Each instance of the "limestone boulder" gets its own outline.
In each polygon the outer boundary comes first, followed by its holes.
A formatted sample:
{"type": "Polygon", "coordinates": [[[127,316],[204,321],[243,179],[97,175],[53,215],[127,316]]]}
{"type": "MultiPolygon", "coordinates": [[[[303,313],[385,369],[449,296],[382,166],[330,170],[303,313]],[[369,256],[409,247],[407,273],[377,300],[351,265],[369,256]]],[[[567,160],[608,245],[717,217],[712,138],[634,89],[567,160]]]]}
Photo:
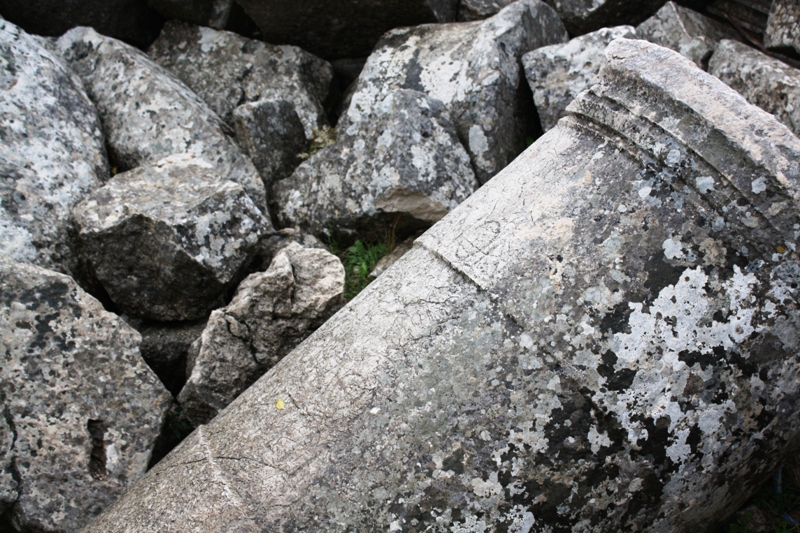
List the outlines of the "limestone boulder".
{"type": "Polygon", "coordinates": [[[558,13],[571,36],[579,36],[606,27],[610,27],[624,24],[635,25],[642,22],[657,11],[665,4],[665,0],[546,0],[558,13]]]}
{"type": "Polygon", "coordinates": [[[273,184],[274,209],[280,226],[287,227],[297,226],[318,236],[333,233],[339,234],[382,225],[392,227],[400,217],[403,226],[428,226],[437,221],[478,188],[468,155],[459,141],[456,130],[443,104],[417,91],[399,90],[389,94],[374,107],[370,115],[339,129],[337,141],[309,158],[288,178],[273,184]]]}
{"type": "Polygon", "coordinates": [[[709,66],[709,72],[717,77],[741,94],[751,103],[772,114],[792,130],[796,135],[800,136],[800,70],[793,68],[750,47],[738,42],[725,40],[721,43],[712,57],[709,66]]]}
{"type": "Polygon", "coordinates": [[[692,10],[669,1],[659,11],[636,28],[636,34],[640,38],[677,51],[690,59],[703,69],[707,69],[709,59],[722,39],[739,40],[738,34],[732,26],[723,24],[692,10]]]}
{"type": "Polygon", "coordinates": [[[364,57],[370,53],[382,34],[394,28],[428,23],[453,21],[456,17],[458,0],[375,0],[366,2],[362,0],[341,0],[334,2],[315,0],[236,0],[255,22],[265,40],[271,43],[296,45],[318,56],[329,59],[364,57]]]}
{"type": "Polygon", "coordinates": [[[72,67],[81,77],[89,95],[95,103],[101,118],[112,161],[120,173],[177,154],[189,154],[214,163],[220,174],[241,185],[259,208],[266,211],[266,195],[264,186],[254,166],[225,132],[225,127],[218,116],[185,85],[138,50],[112,38],[103,36],[91,29],[82,27],[71,30],[59,39],[58,46],[72,67]]]}
{"type": "Polygon", "coordinates": [[[619,38],[635,38],[636,30],[630,26],[619,26],[611,28],[606,28],[575,38],[564,44],[556,44],[539,48],[524,55],[522,61],[526,78],[531,90],[542,129],[546,131],[554,127],[560,118],[565,117],[567,107],[578,94],[590,87],[599,72],[607,45],[613,40],[619,38]]]}
{"type": "Polygon", "coordinates": [[[78,530],[121,495],[138,478],[145,473],[155,441],[172,399],[139,355],[140,335],[76,285],[69,276],[4,258],[0,260],[0,358],[3,370],[0,374],[0,395],[3,415],[0,424],[0,508],[5,509],[12,531],[72,532],[78,530]]]}
{"type": "Polygon", "coordinates": [[[195,426],[206,423],[257,379],[308,336],[334,312],[342,301],[345,273],[341,261],[335,256],[324,250],[303,247],[293,242],[279,252],[266,272],[251,275],[239,286],[233,300],[227,307],[213,312],[206,328],[191,349],[187,372],[188,381],[178,397],[182,409],[182,415],[195,426]]]}
{"type": "Polygon", "coordinates": [[[0,149],[0,255],[19,261],[32,263],[67,273],[75,269],[74,257],[69,245],[70,223],[70,209],[87,194],[108,179],[109,172],[100,120],[79,79],[64,63],[61,57],[50,52],[31,36],[10,22],[0,19],[0,149]]]}
{"type": "Polygon", "coordinates": [[[345,131],[374,110],[389,92],[399,89],[420,91],[445,104],[455,124],[459,137],[470,155],[478,180],[483,184],[516,157],[526,147],[526,139],[531,133],[530,118],[532,114],[530,96],[521,86],[525,81],[519,62],[524,53],[542,46],[567,41],[567,34],[554,10],[539,0],[521,0],[510,5],[493,17],[484,21],[419,26],[394,30],[386,34],[377,45],[361,73],[348,110],[340,119],[339,130],[345,131]]]}
{"type": "Polygon", "coordinates": [[[516,0],[460,0],[458,8],[458,21],[468,21],[483,20],[496,14],[501,10],[516,0]]]}
{"type": "Polygon", "coordinates": [[[168,20],[179,20],[199,25],[220,29],[224,29],[228,21],[235,0],[148,0],[148,6],[168,20]]]}
{"type": "Polygon", "coordinates": [[[796,54],[800,54],[800,6],[796,1],[790,0],[773,0],[771,6],[766,29],[764,33],[764,45],[768,48],[783,51],[792,51],[796,54]]]}
{"type": "Polygon", "coordinates": [[[656,533],[707,530],[731,514],[775,472],[779,460],[799,445],[800,382],[797,229],[800,194],[800,141],[787,128],[678,53],[647,42],[619,39],[610,43],[597,83],[571,103],[568,116],[485,186],[416,241],[414,248],[150,473],[86,532],[219,530],[234,522],[240,531],[296,529],[310,531],[646,531],[656,533]]]}
{"type": "Polygon", "coordinates": [[[153,60],[174,74],[196,93],[228,124],[233,124],[233,112],[239,105],[260,100],[285,100],[293,105],[304,126],[307,137],[311,139],[313,127],[321,127],[327,123],[323,103],[328,93],[333,73],[329,63],[295,46],[275,46],[243,37],[234,33],[177,22],[168,22],[160,35],[147,52],[153,60]]]}
{"type": "Polygon", "coordinates": [[[204,316],[219,303],[219,298],[253,256],[263,233],[271,230],[271,225],[240,185],[226,179],[209,163],[189,156],[168,158],[154,165],[146,165],[116,176],[75,208],[74,216],[84,251],[109,296],[122,311],[130,315],[165,321],[193,320],[204,316]]]}

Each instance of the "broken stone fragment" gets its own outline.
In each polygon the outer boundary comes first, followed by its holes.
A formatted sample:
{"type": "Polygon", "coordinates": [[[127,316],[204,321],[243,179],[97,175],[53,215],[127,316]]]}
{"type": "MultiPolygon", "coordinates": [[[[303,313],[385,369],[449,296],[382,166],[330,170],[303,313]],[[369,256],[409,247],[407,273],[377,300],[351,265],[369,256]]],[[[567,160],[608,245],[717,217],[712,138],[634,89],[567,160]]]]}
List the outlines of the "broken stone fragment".
{"type": "Polygon", "coordinates": [[[800,70],[791,67],[781,61],[770,57],[742,43],[724,40],[720,43],[709,64],[709,72],[743,95],[749,102],[772,114],[791,129],[796,135],[800,136],[800,70]]]}
{"type": "Polygon", "coordinates": [[[273,46],[260,41],[248,39],[233,33],[176,22],[168,22],[148,52],[155,62],[170,71],[194,91],[227,123],[233,125],[233,109],[244,103],[262,100],[285,100],[293,105],[303,124],[307,138],[311,138],[313,128],[327,124],[323,103],[328,93],[333,73],[330,64],[295,46],[273,46]]]}
{"type": "Polygon", "coordinates": [[[134,316],[166,321],[190,320],[202,317],[216,305],[224,290],[230,285],[255,252],[261,235],[271,229],[271,223],[261,213],[241,186],[225,179],[210,163],[187,156],[176,156],[116,176],[75,208],[74,216],[84,251],[93,266],[96,275],[114,302],[123,312],[134,316]]]}
{"type": "Polygon", "coordinates": [[[4,517],[15,531],[75,532],[115,500],[147,469],[152,449],[172,399],[139,354],[140,335],[76,285],[69,276],[1,258],[0,265],[0,395],[2,402],[0,424],[0,508],[8,511],[4,517]]]}
{"type": "Polygon", "coordinates": [[[362,117],[371,114],[389,92],[399,89],[420,91],[444,103],[456,126],[458,135],[469,154],[479,182],[484,183],[514,159],[526,147],[526,139],[532,130],[528,119],[532,112],[530,97],[520,84],[526,83],[519,62],[524,53],[542,46],[567,41],[567,34],[553,9],[538,0],[519,0],[486,21],[429,25],[393,30],[383,37],[368,60],[360,76],[348,110],[340,119],[338,127],[341,132],[362,121],[362,117]]]}
{"type": "Polygon", "coordinates": [[[311,234],[305,233],[293,228],[283,228],[270,235],[262,239],[259,245],[259,250],[254,261],[253,270],[258,271],[267,271],[275,256],[284,248],[293,243],[297,243],[304,248],[316,248],[328,251],[328,249],[318,238],[311,234]]]}
{"type": "Polygon", "coordinates": [[[168,20],[174,19],[188,22],[194,24],[220,29],[224,29],[228,21],[229,16],[234,3],[233,0],[148,0],[148,5],[168,20]]]}
{"type": "Polygon", "coordinates": [[[764,44],[767,48],[782,51],[792,50],[796,54],[800,54],[800,4],[795,0],[773,0],[772,2],[766,29],[764,33],[764,44]]]}
{"type": "Polygon", "coordinates": [[[338,129],[338,141],[308,158],[289,178],[275,183],[273,189],[274,211],[281,226],[298,226],[317,235],[352,232],[382,225],[392,226],[399,217],[403,217],[403,225],[427,226],[437,221],[472,193],[477,186],[468,156],[458,139],[455,129],[443,105],[419,92],[399,89],[374,106],[371,114],[338,129]]]}
{"type": "Polygon", "coordinates": [[[187,371],[188,381],[178,397],[182,410],[182,415],[195,426],[206,423],[250,385],[309,335],[331,315],[342,301],[345,276],[344,267],[339,259],[325,250],[304,248],[293,242],[279,252],[266,272],[251,275],[239,286],[232,302],[225,308],[214,311],[203,334],[192,346],[187,371]]]}
{"type": "Polygon", "coordinates": [[[108,179],[109,172],[100,120],[79,79],[64,63],[63,59],[41,46],[37,40],[9,22],[0,19],[0,145],[0,255],[19,261],[28,262],[66,273],[74,273],[76,265],[69,244],[70,224],[70,209],[87,194],[108,179]]]}
{"type": "Polygon", "coordinates": [[[739,40],[737,32],[731,26],[720,23],[701,14],[670,1],[665,4],[657,13],[645,21],[636,28],[636,34],[640,38],[677,51],[705,70],[712,54],[721,40],[726,39],[739,40]]]}
{"type": "Polygon", "coordinates": [[[394,28],[437,22],[447,22],[455,20],[458,0],[373,0],[366,2],[359,0],[341,0],[334,2],[315,0],[236,0],[260,29],[264,40],[274,43],[296,45],[318,56],[328,59],[363,57],[369,55],[381,35],[394,28]]]}
{"type": "Polygon", "coordinates": [[[240,145],[251,158],[268,190],[270,190],[274,182],[289,177],[301,162],[300,155],[308,149],[308,143],[303,126],[292,103],[282,100],[259,100],[259,101],[241,105],[234,111],[233,118],[237,139],[240,145]]]}
{"type": "Polygon", "coordinates": [[[612,40],[623,37],[635,38],[636,32],[632,26],[621,26],[612,28],[605,28],[573,39],[566,43],[541,47],[524,55],[522,61],[528,83],[531,89],[542,128],[545,132],[555,126],[559,119],[566,115],[566,108],[578,94],[590,87],[600,69],[605,49],[612,40]]]}
{"type": "Polygon", "coordinates": [[[186,86],[138,50],[112,38],[102,36],[90,28],[74,28],[59,39],[58,46],[75,71],[80,75],[101,116],[112,160],[120,172],[155,162],[172,155],[186,153],[213,163],[220,174],[242,186],[262,212],[266,212],[266,192],[257,171],[252,163],[223,131],[224,126],[217,115],[186,86]]]}
{"type": "Polygon", "coordinates": [[[665,4],[665,0],[546,0],[547,3],[555,9],[572,37],[577,36],[598,30],[605,27],[610,27],[624,24],[637,25],[653,14],[665,4]]]}
{"type": "Polygon", "coordinates": [[[800,406],[800,312],[797,301],[800,279],[796,232],[800,194],[800,140],[783,125],[678,53],[647,42],[618,39],[610,44],[597,83],[571,103],[569,115],[492,180],[419,239],[412,250],[157,467],[86,532],[155,531],[219,530],[234,519],[240,531],[340,531],[429,530],[647,532],[705,531],[734,512],[776,469],[777,461],[800,444],[796,414],[800,406]]]}
{"type": "Polygon", "coordinates": [[[460,0],[458,10],[458,21],[468,21],[483,20],[496,14],[505,7],[511,4],[514,0],[460,0]]]}

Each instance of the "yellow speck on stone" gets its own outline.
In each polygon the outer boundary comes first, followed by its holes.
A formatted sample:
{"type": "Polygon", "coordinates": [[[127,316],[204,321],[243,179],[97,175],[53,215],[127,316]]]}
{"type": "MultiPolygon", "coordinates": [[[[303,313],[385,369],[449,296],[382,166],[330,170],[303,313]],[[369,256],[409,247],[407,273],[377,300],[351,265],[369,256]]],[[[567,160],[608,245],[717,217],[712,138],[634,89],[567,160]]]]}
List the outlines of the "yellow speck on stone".
{"type": "Polygon", "coordinates": [[[777,246],[776,250],[777,250],[778,253],[783,254],[786,250],[786,248],[782,246],[777,246]]]}
{"type": "Polygon", "coordinates": [[[279,398],[278,398],[275,405],[278,410],[283,410],[285,406],[283,399],[279,398]]]}

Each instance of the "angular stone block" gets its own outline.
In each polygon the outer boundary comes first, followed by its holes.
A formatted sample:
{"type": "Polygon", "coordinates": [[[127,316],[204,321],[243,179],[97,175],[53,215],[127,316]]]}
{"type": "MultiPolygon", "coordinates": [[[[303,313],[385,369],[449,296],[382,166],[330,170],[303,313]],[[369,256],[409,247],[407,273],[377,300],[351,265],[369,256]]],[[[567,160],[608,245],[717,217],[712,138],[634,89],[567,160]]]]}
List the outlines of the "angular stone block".
{"type": "Polygon", "coordinates": [[[240,185],[225,179],[210,163],[187,156],[170,158],[116,176],[75,208],[74,216],[86,256],[93,266],[96,275],[116,305],[130,315],[166,321],[190,320],[202,317],[211,310],[255,252],[261,235],[272,227],[240,185]]]}
{"type": "Polygon", "coordinates": [[[764,44],[767,48],[779,50],[793,50],[794,53],[800,54],[800,4],[795,0],[773,0],[772,2],[766,29],[764,35],[764,44]]]}
{"type": "Polygon", "coordinates": [[[496,14],[505,7],[511,4],[514,0],[460,0],[458,8],[458,21],[465,21],[483,20],[496,14]]]}
{"type": "Polygon", "coordinates": [[[571,36],[578,36],[604,28],[625,24],[635,25],[645,20],[665,4],[665,0],[546,0],[558,13],[571,36]]]}

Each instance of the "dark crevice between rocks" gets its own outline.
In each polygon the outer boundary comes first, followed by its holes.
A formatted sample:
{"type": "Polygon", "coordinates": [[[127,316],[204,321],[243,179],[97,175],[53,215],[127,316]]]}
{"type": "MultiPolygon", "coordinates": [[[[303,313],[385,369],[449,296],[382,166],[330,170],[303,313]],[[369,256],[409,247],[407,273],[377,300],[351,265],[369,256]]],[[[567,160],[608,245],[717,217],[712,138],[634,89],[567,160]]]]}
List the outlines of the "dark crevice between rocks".
{"type": "MultiPolygon", "coordinates": [[[[15,513],[16,501],[4,513],[0,514],[0,531],[5,532],[15,532],[19,530],[13,524],[13,517],[15,513]]],[[[17,501],[23,492],[23,487],[22,478],[16,464],[16,457],[12,456],[10,464],[9,471],[16,485],[15,489],[17,493],[17,501]]],[[[13,452],[17,441],[18,435],[13,417],[7,408],[3,408],[3,413],[6,423],[12,436],[12,442],[10,448],[13,452]]],[[[0,398],[5,405],[5,398],[3,394],[0,398]]]]}
{"type": "Polygon", "coordinates": [[[178,404],[174,404],[165,417],[161,430],[154,444],[150,461],[148,465],[148,470],[152,468],[157,464],[170,452],[176,447],[192,432],[194,428],[186,419],[182,417],[182,409],[178,404]]]}
{"type": "Polygon", "coordinates": [[[106,465],[107,460],[105,448],[105,424],[99,420],[89,419],[87,423],[87,429],[91,439],[91,447],[89,467],[89,472],[93,479],[100,481],[106,480],[108,476],[106,465]]]}

